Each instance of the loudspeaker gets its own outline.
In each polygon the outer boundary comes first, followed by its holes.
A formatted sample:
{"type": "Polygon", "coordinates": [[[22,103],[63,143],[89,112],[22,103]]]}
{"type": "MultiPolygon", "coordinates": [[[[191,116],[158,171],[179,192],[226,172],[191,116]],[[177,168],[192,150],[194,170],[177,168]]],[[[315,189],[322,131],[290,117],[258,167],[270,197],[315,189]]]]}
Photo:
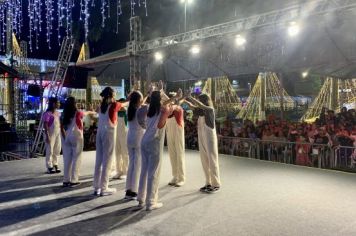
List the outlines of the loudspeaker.
{"type": "Polygon", "coordinates": [[[41,89],[39,85],[31,84],[28,86],[27,95],[29,95],[35,97],[40,97],[41,95],[41,89]]]}

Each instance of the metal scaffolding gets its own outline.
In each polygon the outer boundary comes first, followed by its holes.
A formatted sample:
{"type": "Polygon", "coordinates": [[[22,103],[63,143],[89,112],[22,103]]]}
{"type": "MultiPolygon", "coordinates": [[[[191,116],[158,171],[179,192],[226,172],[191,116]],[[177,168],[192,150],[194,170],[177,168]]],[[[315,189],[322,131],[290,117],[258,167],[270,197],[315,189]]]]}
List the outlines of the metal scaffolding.
{"type": "Polygon", "coordinates": [[[286,8],[265,13],[216,25],[183,33],[165,37],[163,37],[138,43],[136,51],[138,53],[149,53],[150,51],[186,43],[189,43],[214,37],[230,35],[258,28],[269,26],[282,25],[297,20],[310,18],[314,16],[323,15],[334,12],[352,10],[356,8],[356,2],[353,0],[314,0],[313,1],[309,1],[300,4],[296,4],[286,8]]]}
{"type": "Polygon", "coordinates": [[[138,49],[138,45],[141,43],[142,39],[142,23],[140,18],[138,17],[132,17],[130,20],[130,40],[127,44],[127,53],[130,57],[130,87],[133,88],[140,90],[141,88],[141,62],[139,56],[138,49]]]}

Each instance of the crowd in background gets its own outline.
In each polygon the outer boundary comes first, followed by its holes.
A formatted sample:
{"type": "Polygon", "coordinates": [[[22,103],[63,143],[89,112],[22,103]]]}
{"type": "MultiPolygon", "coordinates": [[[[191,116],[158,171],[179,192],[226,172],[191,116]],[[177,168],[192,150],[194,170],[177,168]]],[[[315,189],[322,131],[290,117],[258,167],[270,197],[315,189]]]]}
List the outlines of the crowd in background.
{"type": "MultiPolygon", "coordinates": [[[[251,150],[251,145],[252,141],[257,141],[263,144],[263,146],[257,155],[262,159],[276,160],[283,155],[288,146],[290,153],[286,154],[291,156],[290,163],[310,166],[316,165],[310,157],[313,152],[313,146],[320,145],[320,147],[327,147],[335,149],[339,147],[356,147],[356,114],[354,109],[348,110],[344,107],[339,114],[323,108],[319,118],[312,123],[287,121],[273,115],[268,116],[266,120],[254,122],[247,120],[227,120],[217,124],[217,128],[219,140],[219,152],[225,154],[243,156],[252,155],[251,150]]],[[[194,139],[194,118],[186,123],[186,146],[191,149],[197,149],[197,140],[194,139]]],[[[344,152],[348,155],[351,155],[351,148],[344,152]]]]}
{"type": "MultiPolygon", "coordinates": [[[[243,156],[250,154],[251,140],[258,140],[267,144],[273,142],[273,150],[268,154],[266,150],[261,150],[261,159],[268,159],[267,156],[270,155],[269,159],[278,159],[275,157],[282,154],[286,143],[301,143],[297,145],[293,145],[291,155],[291,163],[303,165],[313,165],[312,160],[305,158],[298,158],[298,156],[308,156],[314,151],[306,144],[318,144],[327,146],[331,148],[344,147],[356,147],[356,113],[354,109],[348,110],[344,107],[339,114],[331,110],[323,109],[319,118],[312,123],[287,121],[273,115],[268,116],[266,120],[254,122],[247,120],[226,120],[223,122],[217,122],[217,129],[219,141],[219,152],[225,154],[243,156]]],[[[185,143],[187,149],[198,150],[198,144],[196,124],[197,119],[190,112],[185,112],[185,143]]],[[[95,148],[95,138],[93,138],[96,128],[94,123],[87,130],[87,139],[86,146],[89,150],[95,148]]]]}

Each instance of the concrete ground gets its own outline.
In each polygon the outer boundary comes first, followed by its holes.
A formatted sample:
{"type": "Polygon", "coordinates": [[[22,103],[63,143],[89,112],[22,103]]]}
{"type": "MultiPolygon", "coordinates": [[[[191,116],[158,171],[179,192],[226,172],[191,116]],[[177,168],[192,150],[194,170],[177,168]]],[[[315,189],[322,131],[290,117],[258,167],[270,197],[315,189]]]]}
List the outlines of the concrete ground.
{"type": "Polygon", "coordinates": [[[105,197],[92,197],[92,180],[95,152],[85,153],[82,166],[82,185],[72,189],[61,187],[61,175],[44,175],[44,158],[0,163],[0,235],[7,235],[163,235],[303,235],[356,235],[356,175],[352,174],[286,165],[220,155],[220,163],[222,191],[213,195],[202,194],[197,190],[205,183],[198,152],[186,151],[187,181],[185,187],[177,188],[168,186],[171,171],[168,154],[164,154],[160,186],[160,197],[165,206],[157,211],[148,212],[136,209],[137,202],[123,202],[124,190],[124,181],[118,180],[110,182],[118,191],[116,195],[105,197]]]}

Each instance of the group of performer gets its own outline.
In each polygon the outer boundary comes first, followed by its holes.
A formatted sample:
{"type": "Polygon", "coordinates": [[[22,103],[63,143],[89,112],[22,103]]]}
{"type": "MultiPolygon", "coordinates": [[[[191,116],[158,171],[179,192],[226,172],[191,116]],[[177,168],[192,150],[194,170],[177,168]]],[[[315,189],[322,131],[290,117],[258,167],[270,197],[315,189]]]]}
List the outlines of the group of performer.
{"type": "Polygon", "coordinates": [[[150,210],[158,209],[164,205],[158,200],[158,190],[165,135],[172,168],[172,179],[168,184],[175,187],[180,187],[184,185],[186,180],[185,171],[185,147],[184,124],[184,111],[180,105],[185,102],[199,118],[197,124],[200,155],[206,181],[200,191],[206,193],[217,193],[220,189],[220,181],[218,155],[217,138],[215,124],[215,111],[210,97],[203,93],[196,99],[189,94],[185,97],[180,89],[170,97],[165,94],[162,82],[157,86],[151,85],[148,94],[144,97],[140,91],[133,91],[128,97],[128,101],[122,100],[116,101],[114,89],[107,87],[101,92],[102,102],[97,111],[82,112],[77,109],[75,99],[69,96],[66,101],[61,116],[58,111],[59,103],[58,98],[49,98],[47,111],[43,115],[46,146],[46,165],[48,173],[59,173],[58,160],[62,145],[64,169],[63,187],[74,187],[79,185],[79,171],[81,163],[83,148],[83,116],[95,113],[98,117],[98,127],[96,137],[96,156],[93,185],[95,196],[105,196],[116,193],[116,188],[109,188],[110,173],[115,172],[114,178],[121,179],[126,179],[126,188],[125,199],[138,201],[140,207],[150,210]]]}

